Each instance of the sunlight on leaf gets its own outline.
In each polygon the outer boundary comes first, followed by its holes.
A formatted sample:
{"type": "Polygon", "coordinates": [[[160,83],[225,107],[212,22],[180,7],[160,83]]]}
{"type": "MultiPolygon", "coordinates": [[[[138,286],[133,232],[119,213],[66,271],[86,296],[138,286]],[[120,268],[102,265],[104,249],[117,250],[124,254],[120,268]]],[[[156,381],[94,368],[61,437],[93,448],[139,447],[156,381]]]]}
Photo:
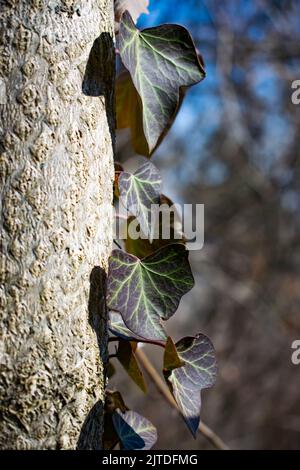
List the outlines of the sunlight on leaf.
{"type": "Polygon", "coordinates": [[[138,31],[128,11],[123,14],[120,26],[119,41],[120,55],[125,66],[130,72],[134,85],[140,96],[143,108],[143,127],[145,136],[148,143],[150,153],[154,150],[161,136],[169,125],[170,121],[176,113],[179,104],[180,92],[180,87],[187,87],[199,82],[204,78],[205,74],[203,67],[200,61],[192,39],[188,31],[181,26],[169,24],[138,31]]]}
{"type": "Polygon", "coordinates": [[[111,333],[116,336],[122,339],[130,341],[137,341],[141,340],[142,341],[145,339],[140,336],[135,334],[127,328],[124,322],[120,313],[114,311],[110,311],[109,314],[109,321],[108,326],[111,333]]]}
{"type": "Polygon", "coordinates": [[[125,450],[148,450],[152,448],[157,439],[157,433],[156,429],[150,421],[137,413],[133,411],[128,411],[124,413],[117,411],[112,415],[114,426],[122,444],[122,448],[125,450]]]}
{"type": "Polygon", "coordinates": [[[137,218],[143,232],[149,237],[151,237],[151,223],[154,223],[151,219],[155,215],[151,209],[153,205],[158,205],[160,201],[161,177],[157,168],[152,163],[148,161],[139,168],[134,173],[122,172],[121,173],[118,180],[120,199],[125,208],[133,215],[137,218]]]}
{"type": "Polygon", "coordinates": [[[194,281],[188,260],[188,253],[182,244],[171,244],[141,260],[120,250],[114,250],[109,260],[108,284],[107,289],[108,293],[107,302],[109,308],[121,313],[123,319],[127,327],[136,334],[151,340],[166,340],[166,334],[160,320],[168,320],[175,312],[179,304],[181,297],[193,287],[194,281]]]}
{"type": "Polygon", "coordinates": [[[130,73],[125,69],[117,76],[115,89],[116,91],[116,113],[117,129],[124,129],[129,128],[131,133],[131,141],[133,149],[136,153],[147,157],[151,157],[152,153],[157,149],[172,125],[180,109],[186,92],[186,88],[182,87],[179,92],[179,102],[175,112],[170,118],[169,122],[165,127],[160,136],[155,147],[150,151],[144,132],[143,125],[143,107],[141,99],[134,85],[130,73]]]}
{"type": "Polygon", "coordinates": [[[204,334],[199,334],[194,337],[185,337],[175,344],[179,358],[184,362],[184,366],[174,369],[171,373],[165,370],[164,374],[168,384],[189,428],[195,437],[199,424],[200,420],[201,398],[200,393],[202,389],[209,388],[215,383],[217,372],[217,366],[215,352],[211,341],[204,334]]]}

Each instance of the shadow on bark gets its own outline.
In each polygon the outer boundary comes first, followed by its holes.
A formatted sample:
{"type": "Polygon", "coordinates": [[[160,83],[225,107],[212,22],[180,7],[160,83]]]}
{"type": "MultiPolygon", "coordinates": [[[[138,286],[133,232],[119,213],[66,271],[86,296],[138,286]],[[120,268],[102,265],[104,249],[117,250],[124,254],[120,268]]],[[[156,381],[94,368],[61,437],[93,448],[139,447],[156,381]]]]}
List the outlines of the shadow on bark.
{"type": "MultiPolygon", "coordinates": [[[[115,100],[114,96],[115,80],[115,49],[112,36],[108,33],[104,32],[95,40],[90,52],[84,75],[82,86],[82,91],[84,95],[94,97],[104,97],[107,118],[113,149],[115,145],[115,100]]],[[[90,276],[89,313],[89,322],[96,334],[101,360],[104,366],[104,382],[106,379],[106,366],[108,358],[107,342],[108,344],[107,315],[105,299],[106,277],[105,271],[100,267],[94,267],[90,276]]],[[[101,438],[103,422],[103,414],[104,402],[98,401],[90,411],[83,424],[77,444],[77,450],[100,450],[102,446],[101,438]]]]}
{"type": "Polygon", "coordinates": [[[99,427],[103,420],[103,403],[99,400],[93,407],[90,411],[83,424],[78,441],[77,446],[77,450],[102,450],[102,443],[100,437],[99,427]]]}
{"type": "Polygon", "coordinates": [[[100,356],[103,363],[105,364],[108,358],[107,347],[108,332],[107,325],[107,315],[105,297],[106,299],[106,282],[107,276],[105,270],[98,266],[93,268],[90,277],[90,284],[89,303],[88,307],[89,313],[89,322],[96,334],[97,338],[100,356]]]}
{"type": "MultiPolygon", "coordinates": [[[[101,360],[104,366],[104,382],[106,379],[106,366],[108,359],[107,341],[108,337],[106,304],[105,300],[106,296],[105,292],[106,288],[106,271],[102,268],[98,266],[93,268],[90,277],[90,287],[88,308],[89,314],[89,322],[96,334],[101,360]]],[[[102,447],[101,436],[102,432],[103,414],[104,402],[98,401],[89,412],[82,426],[77,445],[77,450],[100,450],[102,447]]]]}
{"type": "Polygon", "coordinates": [[[96,97],[104,96],[106,113],[111,136],[111,140],[114,148],[115,142],[115,95],[114,91],[115,87],[115,48],[112,36],[108,33],[104,32],[95,40],[90,52],[83,79],[82,88],[83,93],[87,96],[96,97]]]}

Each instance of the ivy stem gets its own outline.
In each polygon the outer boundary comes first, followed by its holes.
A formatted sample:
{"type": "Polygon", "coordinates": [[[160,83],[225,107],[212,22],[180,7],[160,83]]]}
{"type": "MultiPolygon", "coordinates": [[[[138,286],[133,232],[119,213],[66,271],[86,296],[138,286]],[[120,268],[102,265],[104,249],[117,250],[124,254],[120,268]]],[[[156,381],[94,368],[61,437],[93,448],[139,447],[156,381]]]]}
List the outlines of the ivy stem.
{"type": "MultiPolygon", "coordinates": [[[[137,349],[135,353],[139,361],[155,385],[158,390],[173,408],[175,408],[180,415],[183,416],[176,402],[168,388],[149,359],[145,353],[142,349],[137,349]]],[[[204,435],[209,442],[214,445],[214,447],[220,450],[229,450],[229,448],[218,435],[205,424],[201,421],[198,429],[200,433],[204,435]]]]}
{"type": "MultiPolygon", "coordinates": [[[[142,338],[137,339],[131,338],[133,339],[123,339],[123,341],[133,341],[133,342],[149,344],[160,346],[160,347],[165,348],[165,344],[163,341],[142,339],[142,338]]],[[[122,338],[116,337],[110,337],[107,342],[111,342],[122,341],[122,338]]]]}
{"type": "Polygon", "coordinates": [[[162,347],[163,348],[165,348],[165,343],[163,342],[152,340],[141,339],[137,341],[143,343],[147,344],[151,344],[162,347]]]}

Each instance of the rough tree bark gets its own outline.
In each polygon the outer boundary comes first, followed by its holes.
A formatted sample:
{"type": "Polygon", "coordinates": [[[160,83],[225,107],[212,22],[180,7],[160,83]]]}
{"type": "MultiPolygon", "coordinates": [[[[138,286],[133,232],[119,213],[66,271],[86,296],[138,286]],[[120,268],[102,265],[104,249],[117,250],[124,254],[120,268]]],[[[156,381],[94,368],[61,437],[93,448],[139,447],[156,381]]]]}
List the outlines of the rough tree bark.
{"type": "Polygon", "coordinates": [[[0,447],[20,449],[101,449],[102,409],[104,390],[104,369],[107,341],[103,289],[107,259],[111,249],[112,220],[110,211],[112,200],[114,119],[113,100],[114,57],[112,36],[113,26],[112,0],[0,0],[0,85],[1,233],[1,392],[0,447]]]}

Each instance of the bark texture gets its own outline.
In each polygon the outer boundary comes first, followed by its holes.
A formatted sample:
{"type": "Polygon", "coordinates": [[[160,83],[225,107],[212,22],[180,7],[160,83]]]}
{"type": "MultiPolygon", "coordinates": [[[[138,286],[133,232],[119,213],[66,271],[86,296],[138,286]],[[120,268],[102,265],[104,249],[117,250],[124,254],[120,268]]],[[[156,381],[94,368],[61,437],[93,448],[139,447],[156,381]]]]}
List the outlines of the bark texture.
{"type": "Polygon", "coordinates": [[[107,259],[111,249],[112,220],[111,215],[113,168],[113,134],[114,130],[113,93],[114,56],[112,34],[113,23],[112,0],[0,0],[0,90],[1,226],[1,257],[0,266],[1,288],[1,393],[0,448],[49,449],[101,448],[104,373],[107,339],[103,293],[107,259]]]}

